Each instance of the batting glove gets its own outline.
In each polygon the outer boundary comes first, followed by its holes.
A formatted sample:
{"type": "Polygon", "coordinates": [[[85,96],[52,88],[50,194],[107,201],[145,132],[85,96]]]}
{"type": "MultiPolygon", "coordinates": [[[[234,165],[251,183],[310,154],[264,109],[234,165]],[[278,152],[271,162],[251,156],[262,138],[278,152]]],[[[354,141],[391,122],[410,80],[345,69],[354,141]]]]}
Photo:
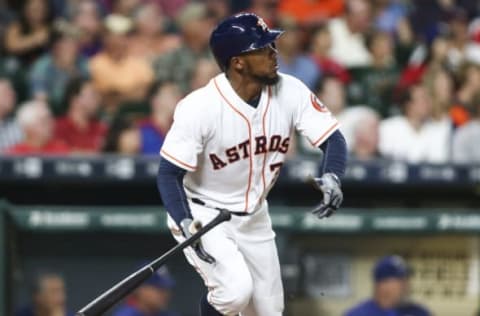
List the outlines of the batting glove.
{"type": "Polygon", "coordinates": [[[331,216],[340,206],[343,200],[343,194],[341,188],[341,182],[335,174],[331,173],[325,173],[322,177],[318,178],[310,177],[310,181],[315,188],[323,192],[323,198],[322,202],[313,209],[312,212],[315,215],[320,219],[331,216]]]}
{"type": "MultiPolygon", "coordinates": [[[[180,223],[180,227],[184,236],[188,239],[190,237],[203,227],[202,226],[201,222],[197,220],[193,220],[192,218],[184,218],[180,223]]],[[[208,263],[213,264],[216,262],[214,258],[204,250],[200,239],[199,239],[191,245],[194,250],[199,258],[204,261],[208,263]]]]}

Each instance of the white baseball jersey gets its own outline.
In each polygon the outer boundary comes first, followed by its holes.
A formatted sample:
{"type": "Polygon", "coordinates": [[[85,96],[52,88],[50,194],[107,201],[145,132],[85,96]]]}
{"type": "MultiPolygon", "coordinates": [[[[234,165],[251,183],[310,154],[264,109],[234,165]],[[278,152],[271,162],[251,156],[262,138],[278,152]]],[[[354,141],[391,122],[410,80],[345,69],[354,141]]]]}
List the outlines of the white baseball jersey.
{"type": "Polygon", "coordinates": [[[188,198],[199,198],[209,203],[235,211],[253,212],[260,208],[265,197],[275,181],[288,150],[292,133],[295,129],[308,138],[314,146],[318,146],[328,138],[338,127],[338,122],[329,111],[303,83],[294,77],[279,73],[280,79],[276,85],[264,87],[258,105],[255,109],[239,97],[223,73],[211,80],[206,86],[191,93],[179,102],[175,112],[173,125],[167,135],[161,150],[161,156],[174,164],[189,171],[184,180],[185,190],[188,198]]]}

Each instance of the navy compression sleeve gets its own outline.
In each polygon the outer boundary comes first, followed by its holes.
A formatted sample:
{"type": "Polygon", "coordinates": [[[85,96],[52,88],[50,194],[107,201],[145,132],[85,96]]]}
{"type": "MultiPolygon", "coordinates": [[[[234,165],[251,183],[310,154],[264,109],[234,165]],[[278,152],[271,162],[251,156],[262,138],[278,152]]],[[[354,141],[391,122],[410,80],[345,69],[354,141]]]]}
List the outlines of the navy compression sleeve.
{"type": "Polygon", "coordinates": [[[346,164],[347,156],[347,151],[346,142],[341,132],[337,130],[323,143],[319,147],[324,153],[323,159],[321,167],[321,174],[331,172],[340,177],[345,173],[346,164]]]}
{"type": "Polygon", "coordinates": [[[187,171],[173,164],[161,157],[157,179],[157,187],[160,193],[164,205],[169,215],[173,218],[178,226],[182,220],[187,217],[191,217],[191,212],[187,200],[183,184],[183,179],[187,171]]]}

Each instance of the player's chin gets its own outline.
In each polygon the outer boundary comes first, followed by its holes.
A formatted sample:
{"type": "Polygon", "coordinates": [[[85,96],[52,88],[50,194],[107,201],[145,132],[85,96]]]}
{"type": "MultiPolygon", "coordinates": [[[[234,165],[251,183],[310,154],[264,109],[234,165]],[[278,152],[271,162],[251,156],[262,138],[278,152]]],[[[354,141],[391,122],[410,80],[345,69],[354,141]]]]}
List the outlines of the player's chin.
{"type": "Polygon", "coordinates": [[[265,83],[268,85],[272,85],[277,84],[280,79],[279,75],[277,71],[278,70],[275,70],[269,74],[270,75],[265,78],[265,83]]]}
{"type": "Polygon", "coordinates": [[[280,79],[278,72],[275,69],[275,72],[273,73],[269,79],[270,79],[268,85],[273,85],[278,83],[280,79]]]}

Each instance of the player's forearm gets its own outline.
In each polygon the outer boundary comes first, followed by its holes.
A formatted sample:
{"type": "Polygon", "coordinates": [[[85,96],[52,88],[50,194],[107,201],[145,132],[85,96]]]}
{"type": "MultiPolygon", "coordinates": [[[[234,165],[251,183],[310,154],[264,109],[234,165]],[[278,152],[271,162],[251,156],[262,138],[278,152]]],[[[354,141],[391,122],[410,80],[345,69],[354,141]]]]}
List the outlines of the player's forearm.
{"type": "Polygon", "coordinates": [[[183,180],[186,170],[182,169],[166,160],[161,157],[159,166],[159,170],[157,178],[157,186],[161,196],[164,205],[167,211],[174,221],[180,226],[180,222],[187,217],[191,217],[191,213],[183,186],[183,180]]]}
{"type": "Polygon", "coordinates": [[[333,173],[339,177],[340,177],[345,173],[347,157],[347,148],[345,140],[341,132],[337,130],[323,143],[319,146],[322,150],[324,154],[322,165],[322,173],[333,173]]]}

